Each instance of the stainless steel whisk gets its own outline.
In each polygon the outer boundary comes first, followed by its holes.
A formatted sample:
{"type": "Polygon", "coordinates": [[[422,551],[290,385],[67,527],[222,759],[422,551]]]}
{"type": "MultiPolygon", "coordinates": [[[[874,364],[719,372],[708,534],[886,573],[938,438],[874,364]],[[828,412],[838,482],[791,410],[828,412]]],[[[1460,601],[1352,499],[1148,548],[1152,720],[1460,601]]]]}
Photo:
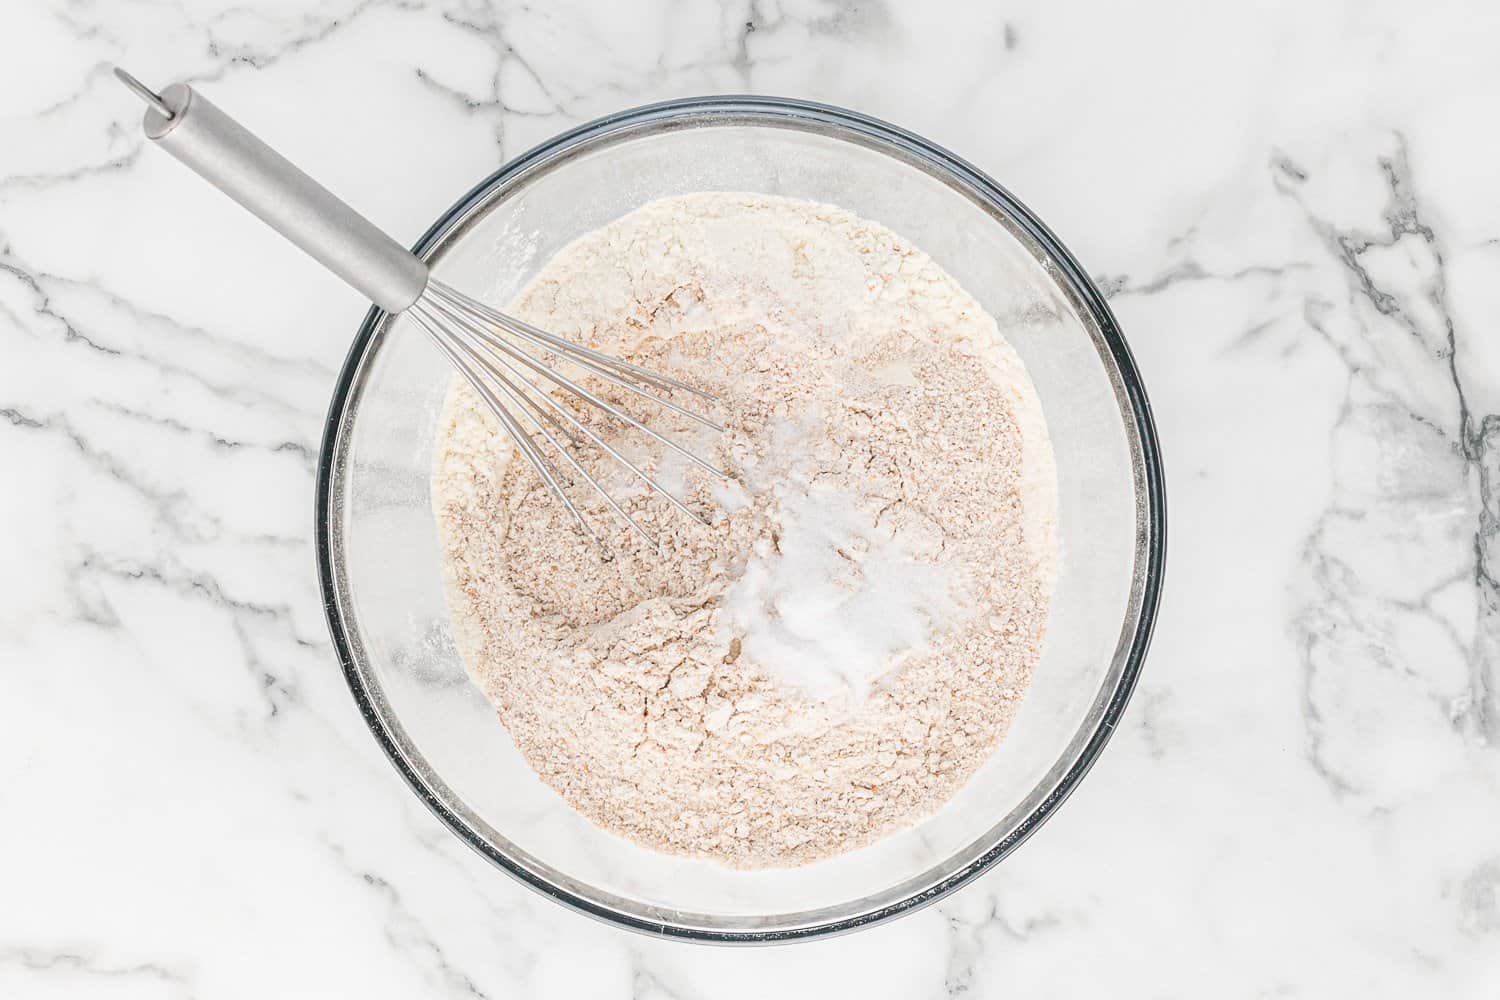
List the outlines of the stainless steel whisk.
{"type": "Polygon", "coordinates": [[[659,544],[584,467],[568,446],[584,448],[580,435],[689,517],[707,523],[688,506],[610,444],[553,394],[557,389],[569,393],[722,479],[724,472],[585,387],[546,361],[564,361],[586,373],[719,432],[724,428],[712,420],[658,394],[679,389],[705,399],[712,398],[695,387],[560,338],[488,306],[432,278],[427,265],[187,85],[174,83],[158,94],[118,67],[114,74],[148,104],[143,121],[144,134],[391,314],[405,313],[422,329],[494,414],[522,454],[588,537],[604,545],[564,487],[564,479],[525,424],[601,496],[612,511],[661,553],[659,544]]]}

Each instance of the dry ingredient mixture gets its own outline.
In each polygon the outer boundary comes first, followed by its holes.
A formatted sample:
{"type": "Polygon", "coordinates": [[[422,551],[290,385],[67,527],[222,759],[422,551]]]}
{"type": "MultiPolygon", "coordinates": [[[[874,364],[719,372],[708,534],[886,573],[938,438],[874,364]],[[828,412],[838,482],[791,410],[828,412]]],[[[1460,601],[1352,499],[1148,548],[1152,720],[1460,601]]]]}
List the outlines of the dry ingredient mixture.
{"type": "Polygon", "coordinates": [[[539,327],[685,380],[713,394],[722,435],[596,385],[596,390],[732,473],[727,484],[582,407],[581,416],[712,522],[705,527],[675,511],[608,458],[580,450],[586,465],[664,547],[660,557],[582,488],[571,491],[615,555],[607,561],[585,540],[467,387],[456,383],[441,427],[433,495],[446,557],[450,608],[465,661],[530,766],[570,804],[598,825],[651,848],[747,868],[796,866],[847,851],[922,820],[955,794],[1004,737],[1040,655],[1055,564],[1055,473],[1040,408],[1020,362],[981,307],[926,256],[889,230],[829,205],[757,195],[709,192],[654,201],[562,250],[509,307],[539,327]]]}

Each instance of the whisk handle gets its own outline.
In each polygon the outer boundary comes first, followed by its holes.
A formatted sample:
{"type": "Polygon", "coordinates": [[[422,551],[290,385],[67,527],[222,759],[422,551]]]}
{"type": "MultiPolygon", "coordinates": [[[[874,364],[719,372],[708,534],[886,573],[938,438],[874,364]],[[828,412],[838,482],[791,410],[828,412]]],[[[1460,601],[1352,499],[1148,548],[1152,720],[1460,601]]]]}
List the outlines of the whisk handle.
{"type": "Polygon", "coordinates": [[[167,86],[145,113],[144,126],[147,136],[380,306],[393,314],[403,311],[415,301],[427,285],[428,269],[419,259],[186,84],[167,86]],[[173,113],[169,116],[161,110],[163,105],[173,113]]]}

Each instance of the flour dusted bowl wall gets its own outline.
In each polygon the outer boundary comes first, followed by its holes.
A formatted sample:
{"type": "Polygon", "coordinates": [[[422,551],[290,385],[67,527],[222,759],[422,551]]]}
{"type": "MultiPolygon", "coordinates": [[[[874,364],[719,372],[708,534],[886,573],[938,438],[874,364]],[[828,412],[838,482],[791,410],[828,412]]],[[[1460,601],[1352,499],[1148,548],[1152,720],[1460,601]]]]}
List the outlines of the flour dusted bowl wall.
{"type": "Polygon", "coordinates": [[[443,280],[501,306],[563,245],[656,197],[706,190],[751,191],[830,202],[887,226],[928,252],[993,314],[1027,365],[1047,417],[1058,466],[1060,567],[1046,652],[1012,733],[964,791],[930,821],[862,850],[793,871],[740,872],[648,851],[599,830],[564,805],[527,767],[464,670],[449,631],[429,488],[435,426],[451,373],[410,323],[373,312],[360,331],[337,388],[324,441],[318,495],[319,561],[330,628],[355,698],[375,736],[407,782],[457,835],[509,874],[575,908],[634,929],[709,941],[779,941],[845,931],[909,911],[959,886],[1011,851],[1060,803],[1102,748],[1141,667],[1159,592],[1164,530],[1160,468],[1143,389],[1104,301],[1061,245],[1008,194],[949,154],[891,126],[835,109],[773,99],[719,98],[657,105],[599,120],[524,155],[476,188],[434,226],[417,248],[443,280]]]}

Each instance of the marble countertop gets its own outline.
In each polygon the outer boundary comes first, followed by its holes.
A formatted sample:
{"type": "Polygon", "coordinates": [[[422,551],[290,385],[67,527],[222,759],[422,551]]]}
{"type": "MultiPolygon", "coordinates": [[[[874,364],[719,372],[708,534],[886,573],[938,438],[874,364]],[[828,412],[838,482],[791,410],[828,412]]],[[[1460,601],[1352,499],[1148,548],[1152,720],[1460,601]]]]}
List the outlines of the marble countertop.
{"type": "Polygon", "coordinates": [[[683,1000],[700,997],[1494,997],[1500,990],[1500,591],[1492,567],[1500,521],[1500,188],[1496,188],[1499,9],[1495,5],[1106,3],[683,2],[517,4],[501,0],[190,0],[125,3],[19,0],[0,17],[0,515],[0,997],[584,997],[683,1000]],[[116,61],[151,81],[193,80],[396,236],[410,241],[464,189],[531,143],[608,111],[670,96],[750,90],[840,103],[905,125],[977,162],[1043,216],[1108,291],[1151,391],[1168,468],[1171,550],[1155,644],[1122,726],[1090,777],[1038,835],[979,882],[919,914],[838,940],[775,949],[725,950],[654,941],[579,918],[499,875],[452,837],[402,785],[359,720],[327,641],[311,554],[313,466],[330,386],[365,305],[140,138],[138,104],[108,75],[116,61]]]}

